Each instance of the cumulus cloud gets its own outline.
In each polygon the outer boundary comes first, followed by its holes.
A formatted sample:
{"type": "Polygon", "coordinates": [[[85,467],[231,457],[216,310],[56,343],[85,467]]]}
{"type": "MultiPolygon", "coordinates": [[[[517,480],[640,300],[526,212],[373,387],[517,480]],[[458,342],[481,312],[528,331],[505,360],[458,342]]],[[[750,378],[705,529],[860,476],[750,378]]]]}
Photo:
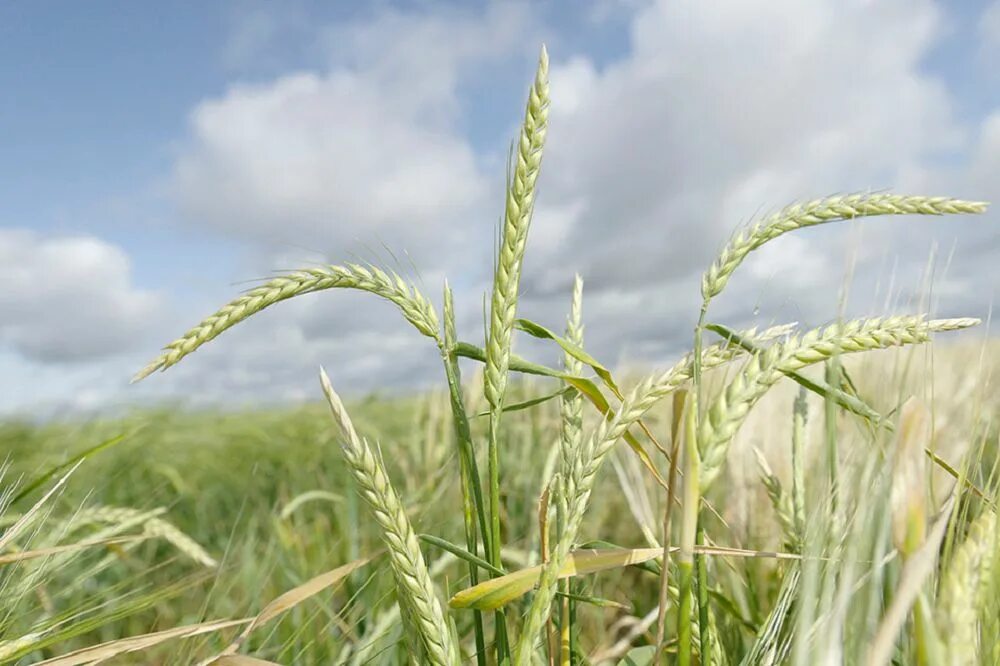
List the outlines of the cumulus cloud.
{"type": "Polygon", "coordinates": [[[160,299],[155,293],[136,287],[132,282],[129,258],[121,249],[96,238],[87,236],[48,236],[25,230],[0,229],[0,344],[36,362],[46,363],[94,361],[135,347],[155,320],[160,299]]]}
{"type": "Polygon", "coordinates": [[[172,187],[186,217],[194,223],[229,232],[241,238],[339,253],[384,243],[413,257],[423,270],[437,269],[446,258],[462,256],[462,249],[482,245],[475,259],[489,257],[489,237],[501,204],[502,172],[484,174],[479,157],[461,130],[458,84],[462,73],[512,48],[524,13],[513,8],[493,8],[483,15],[417,16],[385,11],[370,21],[324,31],[318,40],[331,63],[324,71],[298,71],[266,83],[233,86],[223,97],[204,101],[191,113],[191,134],[176,163],[172,187]]]}

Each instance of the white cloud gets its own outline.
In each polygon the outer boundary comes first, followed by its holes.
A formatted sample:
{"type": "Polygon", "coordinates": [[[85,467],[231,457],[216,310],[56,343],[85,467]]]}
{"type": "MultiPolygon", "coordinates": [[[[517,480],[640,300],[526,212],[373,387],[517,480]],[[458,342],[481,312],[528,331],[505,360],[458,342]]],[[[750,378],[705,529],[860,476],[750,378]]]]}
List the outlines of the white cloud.
{"type": "Polygon", "coordinates": [[[156,294],[136,287],[132,282],[129,258],[121,249],[96,238],[85,236],[45,236],[27,230],[0,230],[0,325],[0,344],[38,362],[91,361],[116,354],[136,346],[155,321],[160,300],[156,294]]]}
{"type": "Polygon", "coordinates": [[[918,64],[932,44],[938,13],[929,2],[812,2],[708,3],[659,2],[639,12],[633,22],[631,55],[601,72],[578,56],[552,72],[554,102],[545,175],[545,202],[587,200],[587,209],[574,230],[578,242],[566,245],[560,258],[582,266],[596,283],[635,284],[651,280],[665,281],[703,267],[732,227],[762,209],[770,210],[799,197],[893,185],[905,167],[958,144],[962,134],[951,118],[947,93],[939,83],[921,72],[918,64]]]}
{"type": "MultiPolygon", "coordinates": [[[[968,178],[961,196],[981,196],[974,187],[994,180],[1000,123],[986,122],[980,136],[954,119],[949,90],[922,68],[946,17],[928,0],[710,3],[674,0],[643,4],[633,15],[629,54],[606,66],[586,54],[553,52],[550,133],[523,283],[522,314],[559,327],[574,271],[586,277],[588,345],[604,360],[661,361],[687,342],[698,302],[698,277],[736,225],[797,199],[848,191],[913,186],[937,195],[968,178]],[[941,168],[941,154],[960,154],[972,161],[956,171],[941,168]]],[[[456,285],[465,338],[476,341],[495,220],[501,209],[500,174],[491,171],[506,147],[475,151],[462,90],[495,59],[538,42],[530,37],[541,32],[523,12],[495,7],[483,13],[452,16],[382,13],[374,21],[328,31],[322,39],[333,64],[325,71],[291,73],[270,82],[239,86],[197,107],[174,176],[174,190],[190,219],[253,240],[272,258],[292,243],[341,258],[361,244],[385,244],[409,252],[436,300],[442,272],[456,285]]],[[[357,388],[412,382],[431,375],[434,356],[388,306],[341,294],[327,294],[253,319],[171,372],[180,384],[230,394],[294,394],[313,380],[315,366],[322,361],[357,388]]],[[[836,316],[843,278],[856,262],[853,301],[866,311],[879,299],[901,302],[915,297],[915,288],[883,285],[917,284],[933,238],[946,245],[963,222],[899,220],[811,231],[781,240],[751,259],[714,310],[714,316],[738,325],[760,310],[761,322],[797,320],[813,323],[836,316]]],[[[969,284],[972,263],[949,273],[949,286],[969,284]]],[[[983,300],[971,299],[972,314],[982,314],[983,300]]]]}
{"type": "Polygon", "coordinates": [[[232,86],[223,97],[204,101],[191,113],[191,136],[181,150],[173,177],[173,190],[188,220],[229,232],[240,238],[303,246],[340,255],[384,242],[395,251],[408,252],[423,270],[438,268],[450,257],[489,258],[491,228],[501,205],[502,172],[483,174],[478,157],[461,128],[458,86],[462,73],[507,52],[517,43],[524,13],[513,7],[491,9],[482,15],[420,16],[385,11],[372,20],[326,31],[319,40],[332,63],[327,71],[291,73],[267,83],[232,86]],[[468,247],[482,246],[470,256],[468,247]]]}

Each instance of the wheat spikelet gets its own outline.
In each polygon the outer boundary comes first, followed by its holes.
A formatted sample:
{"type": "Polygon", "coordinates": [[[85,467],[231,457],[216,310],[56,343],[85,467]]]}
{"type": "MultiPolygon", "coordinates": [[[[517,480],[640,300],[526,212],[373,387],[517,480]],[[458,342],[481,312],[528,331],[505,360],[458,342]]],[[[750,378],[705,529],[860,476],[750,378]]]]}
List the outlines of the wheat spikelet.
{"type": "Polygon", "coordinates": [[[504,225],[491,302],[490,329],[486,355],[485,393],[487,401],[496,409],[501,405],[506,386],[510,352],[510,341],[513,328],[522,262],[534,204],[535,186],[541,163],[543,146],[546,134],[549,99],[547,53],[543,46],[534,83],[530,91],[523,124],[514,157],[516,161],[507,194],[504,225]]]}
{"type": "MultiPolygon", "coordinates": [[[[560,478],[563,486],[560,499],[565,514],[565,502],[574,492],[572,477],[573,458],[581,443],[582,437],[583,407],[583,398],[576,389],[562,395],[560,406],[561,422],[560,448],[562,469],[560,478]]],[[[575,278],[570,313],[567,320],[566,339],[580,349],[583,345],[582,306],[582,294],[583,280],[578,274],[575,278]]],[[[583,363],[572,354],[566,353],[563,360],[564,371],[571,375],[580,375],[583,370],[583,363]]]]}
{"type": "Polygon", "coordinates": [[[988,205],[984,202],[973,202],[941,197],[914,196],[890,194],[859,194],[829,197],[787,207],[739,233],[729,242],[703,277],[702,290],[703,297],[706,301],[716,296],[723,290],[732,274],[748,254],[768,242],[790,231],[834,221],[881,215],[921,214],[930,215],[982,213],[988,205]]]}
{"type": "Polygon", "coordinates": [[[703,493],[719,475],[728,450],[728,446],[753,406],[785,373],[797,371],[809,365],[824,361],[839,353],[853,353],[927,341],[932,333],[969,327],[979,323],[974,319],[953,319],[926,321],[920,317],[893,317],[857,320],[810,331],[801,337],[773,345],[751,356],[745,368],[733,380],[711,406],[701,425],[699,439],[701,462],[701,485],[703,493]]]}
{"type": "Polygon", "coordinates": [[[357,289],[375,294],[391,301],[400,309],[405,318],[425,336],[437,339],[439,323],[433,306],[415,286],[409,284],[394,272],[387,272],[376,267],[349,264],[306,269],[280,276],[246,292],[203,320],[178,339],[166,346],[160,356],[134,376],[133,382],[138,381],[158,370],[165,370],[226,330],[275,303],[304,294],[335,288],[357,289]]]}
{"type": "Polygon", "coordinates": [[[948,638],[949,653],[955,666],[977,663],[976,657],[978,641],[978,616],[987,604],[987,595],[1000,558],[998,554],[998,514],[986,509],[971,525],[965,540],[956,551],[940,584],[940,596],[938,602],[938,615],[942,635],[948,638]]]}
{"type": "Polygon", "coordinates": [[[359,437],[339,397],[334,391],[325,372],[321,370],[320,375],[321,384],[334,419],[343,433],[342,451],[358,484],[360,493],[370,507],[376,521],[383,530],[382,536],[388,550],[390,563],[399,585],[399,596],[415,625],[426,657],[430,663],[442,666],[458,663],[458,651],[438,600],[418,542],[400,501],[380,461],[365,441],[359,437]]]}

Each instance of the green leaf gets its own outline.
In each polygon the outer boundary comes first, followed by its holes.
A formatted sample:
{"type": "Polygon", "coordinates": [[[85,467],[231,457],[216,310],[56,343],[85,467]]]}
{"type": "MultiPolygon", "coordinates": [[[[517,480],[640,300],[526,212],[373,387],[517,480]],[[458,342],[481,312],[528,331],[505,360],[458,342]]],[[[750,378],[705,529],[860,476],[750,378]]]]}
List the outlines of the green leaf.
{"type": "Polygon", "coordinates": [[[11,499],[10,504],[14,504],[38,488],[52,478],[63,471],[72,467],[80,461],[91,455],[99,453],[118,444],[126,439],[130,435],[123,433],[95,445],[74,456],[68,460],[49,469],[28,483],[11,499]]]}
{"type": "Polygon", "coordinates": [[[580,347],[541,325],[526,319],[516,319],[515,326],[519,329],[539,339],[548,339],[554,341],[568,354],[592,368],[595,372],[616,395],[621,399],[621,393],[609,370],[593,357],[580,347]]]}
{"type": "Polygon", "coordinates": [[[471,553],[467,550],[442,538],[426,534],[420,534],[418,539],[452,554],[457,557],[480,568],[501,576],[507,573],[504,570],[494,566],[485,560],[471,553]]]}
{"type": "Polygon", "coordinates": [[[618,663],[618,666],[650,666],[656,663],[655,659],[656,655],[656,646],[648,645],[631,649],[618,663]]]}

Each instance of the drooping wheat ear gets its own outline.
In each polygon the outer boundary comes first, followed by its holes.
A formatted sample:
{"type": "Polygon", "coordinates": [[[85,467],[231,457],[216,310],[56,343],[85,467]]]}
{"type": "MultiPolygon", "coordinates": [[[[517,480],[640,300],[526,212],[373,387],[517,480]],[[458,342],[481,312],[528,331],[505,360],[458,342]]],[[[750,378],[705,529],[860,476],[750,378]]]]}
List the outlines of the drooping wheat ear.
{"type": "Polygon", "coordinates": [[[170,522],[155,517],[144,524],[144,532],[149,536],[162,538],[193,560],[209,568],[214,568],[218,566],[217,561],[207,553],[205,549],[193,539],[170,522]]]}
{"type": "Polygon", "coordinates": [[[810,331],[801,337],[773,345],[753,355],[743,369],[712,404],[701,424],[699,439],[701,462],[701,484],[702,495],[719,475],[731,441],[754,405],[784,373],[797,371],[815,363],[824,361],[839,353],[853,353],[926,342],[932,333],[960,329],[979,324],[977,319],[952,319],[927,321],[919,316],[856,320],[810,331]]]}
{"type": "Polygon", "coordinates": [[[970,526],[965,540],[956,551],[940,584],[938,611],[941,635],[947,638],[952,664],[958,666],[979,663],[976,659],[979,628],[978,616],[987,604],[992,579],[1000,562],[1000,535],[998,531],[998,514],[986,509],[970,526]]]}
{"type": "Polygon", "coordinates": [[[395,272],[388,272],[373,266],[347,264],[305,269],[277,277],[246,292],[203,320],[178,339],[166,346],[160,356],[134,376],[133,382],[138,381],[158,370],[165,370],[226,330],[275,303],[301,295],[334,288],[354,289],[369,292],[387,299],[397,305],[404,317],[424,335],[438,340],[439,323],[433,305],[416,287],[408,283],[395,272]]]}
{"type": "Polygon", "coordinates": [[[543,46],[534,83],[530,91],[523,124],[514,156],[515,162],[507,193],[504,223],[492,294],[489,338],[486,352],[485,395],[490,405],[497,408],[501,405],[506,386],[510,352],[510,341],[514,323],[521,267],[534,205],[536,182],[540,169],[546,132],[549,103],[548,70],[548,55],[543,46]]]}
{"type": "Polygon", "coordinates": [[[821,199],[789,206],[740,232],[729,242],[703,277],[702,290],[703,297],[706,301],[716,296],[723,290],[732,274],[748,254],[770,241],[790,231],[835,221],[882,215],[920,214],[931,215],[983,213],[988,203],[965,201],[943,197],[910,196],[884,193],[878,194],[859,193],[821,199]]]}
{"type": "Polygon", "coordinates": [[[360,493],[371,509],[375,519],[383,531],[382,537],[388,551],[390,564],[399,585],[398,592],[401,601],[410,612],[418,631],[420,640],[430,663],[443,666],[459,663],[459,653],[436,594],[417,539],[398,497],[390,482],[382,464],[365,440],[359,437],[339,396],[335,393],[325,372],[321,369],[320,376],[321,384],[333,416],[343,434],[342,449],[346,460],[358,484],[360,493]]]}
{"type": "MultiPolygon", "coordinates": [[[[580,447],[582,439],[583,398],[578,391],[572,390],[562,395],[560,404],[561,422],[560,452],[562,469],[561,474],[562,488],[560,500],[565,514],[567,498],[573,495],[574,489],[572,478],[573,458],[580,447]]],[[[566,339],[579,348],[583,347],[582,297],[583,280],[576,274],[574,285],[570,313],[567,319],[566,339]]],[[[566,373],[572,375],[581,375],[583,363],[572,354],[566,353],[563,360],[563,366],[566,373]]]]}

